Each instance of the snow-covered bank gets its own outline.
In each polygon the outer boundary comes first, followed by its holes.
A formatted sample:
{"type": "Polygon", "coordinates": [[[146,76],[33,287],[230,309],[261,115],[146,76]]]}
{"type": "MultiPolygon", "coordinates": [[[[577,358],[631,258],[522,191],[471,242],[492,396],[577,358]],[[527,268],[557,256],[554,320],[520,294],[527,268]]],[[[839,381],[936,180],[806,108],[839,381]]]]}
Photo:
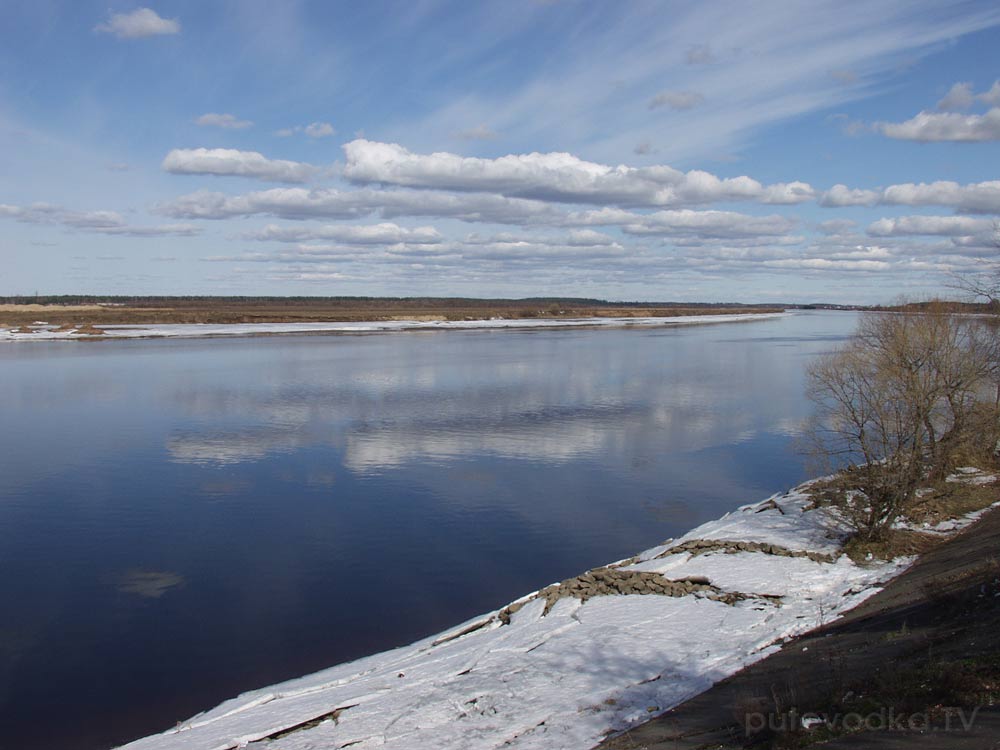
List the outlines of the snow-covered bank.
{"type": "Polygon", "coordinates": [[[668,317],[556,318],[497,319],[454,321],[400,320],[382,321],[290,323],[105,325],[98,329],[57,327],[41,322],[21,328],[0,328],[0,341],[60,340],[81,340],[97,338],[178,338],[318,333],[362,333],[419,330],[458,329],[518,329],[580,327],[644,327],[718,323],[765,319],[785,316],[790,313],[738,314],[677,316],[668,317]]]}
{"type": "Polygon", "coordinates": [[[844,527],[829,510],[812,506],[806,486],[741,508],[674,540],[622,561],[524,597],[513,604],[416,643],[240,696],[171,730],[127,745],[130,750],[222,750],[246,746],[300,750],[320,748],[586,748],[611,732],[637,724],[707,689],[710,685],[776,650],[783,640],[830,620],[868,597],[909,564],[909,559],[859,566],[840,553],[844,527]]]}

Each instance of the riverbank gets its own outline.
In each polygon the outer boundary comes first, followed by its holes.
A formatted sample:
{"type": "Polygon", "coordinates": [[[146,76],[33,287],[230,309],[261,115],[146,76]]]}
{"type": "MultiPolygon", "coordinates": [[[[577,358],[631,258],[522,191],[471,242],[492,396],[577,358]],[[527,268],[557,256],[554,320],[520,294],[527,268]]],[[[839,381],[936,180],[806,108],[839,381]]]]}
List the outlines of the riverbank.
{"type": "Polygon", "coordinates": [[[692,750],[709,747],[724,750],[819,747],[832,749],[874,747],[896,750],[950,750],[994,748],[1000,740],[1000,609],[1000,509],[993,509],[964,531],[922,554],[918,561],[883,590],[837,620],[791,642],[775,654],[751,666],[652,721],[601,743],[600,750],[692,750]]]}
{"type": "Polygon", "coordinates": [[[788,314],[779,312],[620,317],[598,316],[576,318],[572,317],[472,319],[468,320],[420,319],[315,322],[189,323],[130,325],[108,324],[60,324],[41,320],[15,327],[0,327],[0,341],[28,341],[65,340],[88,341],[110,339],[164,338],[192,338],[303,334],[353,334],[404,331],[497,329],[542,329],[596,327],[656,327],[698,324],[725,323],[772,318],[788,314]]]}
{"type": "Polygon", "coordinates": [[[753,305],[708,303],[616,303],[596,300],[548,298],[523,299],[305,297],[43,297],[11,299],[0,303],[0,328],[16,328],[44,321],[55,326],[135,326],[175,324],[331,323],[351,323],[409,321],[461,321],[539,319],[679,317],[706,315],[773,313],[784,309],[778,305],[753,305]]]}
{"type": "MultiPolygon", "coordinates": [[[[837,513],[812,497],[813,482],[740,509],[636,556],[547,587],[505,607],[423,641],[240,696],[169,731],[128,745],[129,750],[222,749],[258,745],[289,750],[311,747],[574,748],[591,746],[612,733],[628,730],[708,689],[711,685],[778,651],[788,640],[831,621],[865,601],[911,564],[913,557],[855,562],[841,551],[849,533],[837,513]]],[[[925,533],[942,535],[973,521],[970,517],[926,527],[925,533]]],[[[978,471],[955,475],[960,483],[991,482],[995,479],[978,471]]]]}

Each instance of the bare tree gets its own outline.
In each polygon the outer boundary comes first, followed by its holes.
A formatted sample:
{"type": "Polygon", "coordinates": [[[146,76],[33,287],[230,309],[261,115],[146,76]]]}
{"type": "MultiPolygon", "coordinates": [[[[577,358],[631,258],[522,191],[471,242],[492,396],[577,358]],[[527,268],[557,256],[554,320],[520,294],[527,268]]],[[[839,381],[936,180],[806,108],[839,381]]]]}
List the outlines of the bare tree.
{"type": "MultiPolygon", "coordinates": [[[[931,305],[925,312],[873,313],[862,316],[857,332],[843,348],[816,361],[809,370],[809,394],[816,407],[812,438],[821,453],[846,466],[857,492],[846,498],[844,506],[861,536],[871,541],[884,536],[913,500],[915,492],[926,477],[939,478],[952,469],[955,458],[970,444],[987,436],[975,434],[985,424],[979,418],[985,390],[997,369],[996,337],[987,333],[980,320],[951,314],[942,307],[931,305]]],[[[997,425],[996,409],[990,397],[987,424],[997,425]]]]}
{"type": "Polygon", "coordinates": [[[913,498],[922,475],[921,456],[925,438],[925,429],[920,414],[914,411],[895,381],[880,370],[878,360],[860,339],[855,339],[842,349],[818,359],[809,370],[810,396],[816,406],[815,437],[822,453],[846,464],[858,493],[846,497],[845,508],[858,533],[870,541],[883,537],[913,498]]]}

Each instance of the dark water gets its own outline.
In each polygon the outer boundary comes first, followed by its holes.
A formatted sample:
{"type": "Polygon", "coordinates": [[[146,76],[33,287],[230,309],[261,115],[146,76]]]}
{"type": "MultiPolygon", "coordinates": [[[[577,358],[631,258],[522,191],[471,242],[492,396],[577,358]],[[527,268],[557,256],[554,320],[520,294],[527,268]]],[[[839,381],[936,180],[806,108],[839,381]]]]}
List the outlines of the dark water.
{"type": "Polygon", "coordinates": [[[161,729],[238,693],[423,637],[555,580],[633,553],[805,478],[792,441],[809,408],[803,397],[803,364],[834,345],[854,326],[850,314],[809,313],[778,320],[654,330],[486,331],[179,341],[42,342],[0,345],[0,725],[1,748],[101,748],[161,729]]]}

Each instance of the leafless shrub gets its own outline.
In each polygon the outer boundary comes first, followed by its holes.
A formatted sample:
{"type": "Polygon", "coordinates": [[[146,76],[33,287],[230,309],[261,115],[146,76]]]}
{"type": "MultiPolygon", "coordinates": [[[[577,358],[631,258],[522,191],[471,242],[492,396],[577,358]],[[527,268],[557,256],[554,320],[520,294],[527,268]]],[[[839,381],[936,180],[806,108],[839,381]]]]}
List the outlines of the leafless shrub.
{"type": "MultiPolygon", "coordinates": [[[[976,319],[958,316],[930,305],[926,312],[874,313],[864,315],[854,336],[840,349],[817,360],[808,371],[810,397],[816,408],[811,436],[814,448],[823,456],[846,466],[853,490],[843,493],[842,508],[863,540],[884,539],[894,523],[913,501],[915,492],[927,476],[946,473],[971,440],[981,439],[972,430],[982,430],[984,404],[997,363],[997,337],[976,319]]],[[[985,418],[991,424],[998,423],[995,404],[985,418]]]]}

